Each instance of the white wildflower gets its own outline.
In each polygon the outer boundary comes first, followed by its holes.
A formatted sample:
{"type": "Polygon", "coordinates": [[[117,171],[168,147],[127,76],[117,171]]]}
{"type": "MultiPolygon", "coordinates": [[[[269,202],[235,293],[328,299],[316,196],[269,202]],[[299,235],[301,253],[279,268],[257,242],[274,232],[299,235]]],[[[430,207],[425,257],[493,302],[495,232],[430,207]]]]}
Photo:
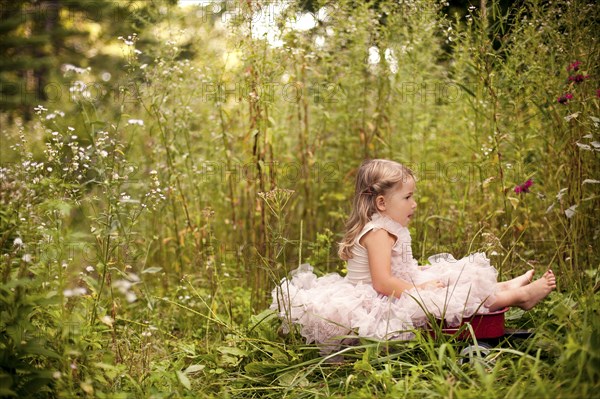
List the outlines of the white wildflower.
{"type": "Polygon", "coordinates": [[[127,292],[125,296],[126,296],[126,300],[130,303],[132,303],[136,301],[137,299],[137,297],[135,293],[130,291],[128,292],[127,292]]]}
{"type": "Polygon", "coordinates": [[[135,125],[144,126],[144,121],[139,119],[129,119],[128,122],[129,125],[135,125]]]}
{"type": "Polygon", "coordinates": [[[112,328],[114,321],[111,316],[105,315],[104,316],[100,318],[100,321],[105,324],[112,328]]]}
{"type": "Polygon", "coordinates": [[[60,67],[63,71],[64,72],[70,72],[70,71],[74,72],[78,74],[83,74],[87,73],[90,69],[89,67],[87,68],[82,68],[75,66],[71,64],[64,64],[60,67]]]}
{"type": "Polygon", "coordinates": [[[113,288],[117,288],[122,294],[124,294],[131,288],[132,284],[130,281],[121,279],[122,280],[118,280],[113,283],[113,288]]]}
{"type": "Polygon", "coordinates": [[[584,184],[599,184],[600,182],[600,180],[592,179],[586,179],[581,183],[584,184]]]}
{"type": "Polygon", "coordinates": [[[574,205],[565,210],[565,214],[567,218],[571,218],[575,215],[576,211],[577,205],[574,205]]]}
{"type": "Polygon", "coordinates": [[[591,151],[592,149],[590,145],[584,144],[578,142],[574,143],[580,148],[584,150],[591,151]]]}
{"type": "Polygon", "coordinates": [[[88,292],[87,291],[84,287],[76,287],[76,288],[64,290],[62,294],[66,297],[75,297],[84,295],[88,292]]]}

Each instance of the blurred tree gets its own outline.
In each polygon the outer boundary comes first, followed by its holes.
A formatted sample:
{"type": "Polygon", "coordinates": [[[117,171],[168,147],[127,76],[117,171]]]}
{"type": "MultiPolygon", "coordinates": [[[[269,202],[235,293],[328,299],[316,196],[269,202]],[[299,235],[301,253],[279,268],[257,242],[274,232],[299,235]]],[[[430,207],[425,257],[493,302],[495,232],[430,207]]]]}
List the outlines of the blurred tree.
{"type": "MultiPolygon", "coordinates": [[[[95,72],[110,69],[112,73],[104,78],[123,72],[122,57],[105,53],[100,50],[106,43],[120,35],[124,36],[141,30],[153,23],[160,14],[148,10],[155,6],[154,2],[96,0],[3,0],[0,7],[0,111],[9,114],[9,121],[13,115],[21,115],[27,120],[31,118],[32,106],[49,101],[57,101],[59,96],[66,94],[63,89],[65,82],[60,71],[68,63],[81,68],[92,67],[95,72]]],[[[177,0],[166,0],[157,2],[165,6],[175,4],[177,0]]]]}

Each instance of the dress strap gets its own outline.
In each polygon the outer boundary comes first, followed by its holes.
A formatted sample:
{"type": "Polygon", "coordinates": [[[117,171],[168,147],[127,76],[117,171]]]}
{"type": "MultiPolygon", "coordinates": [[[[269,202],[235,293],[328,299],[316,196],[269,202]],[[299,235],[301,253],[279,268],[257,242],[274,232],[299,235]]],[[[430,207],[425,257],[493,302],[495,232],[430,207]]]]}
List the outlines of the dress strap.
{"type": "Polygon", "coordinates": [[[387,231],[391,234],[395,236],[399,239],[408,233],[408,229],[397,222],[386,216],[379,213],[374,213],[372,217],[371,223],[374,227],[383,229],[387,231]]]}
{"type": "Polygon", "coordinates": [[[377,230],[382,229],[386,231],[390,234],[396,237],[395,245],[399,242],[410,242],[410,236],[408,232],[408,229],[386,216],[376,213],[372,216],[372,220],[367,223],[355,239],[355,244],[361,246],[360,241],[364,235],[373,230],[377,230]]]}
{"type": "Polygon", "coordinates": [[[375,228],[377,227],[375,226],[371,221],[367,223],[360,232],[355,239],[355,245],[358,245],[362,247],[362,244],[360,244],[360,240],[361,240],[363,236],[375,228]]]}

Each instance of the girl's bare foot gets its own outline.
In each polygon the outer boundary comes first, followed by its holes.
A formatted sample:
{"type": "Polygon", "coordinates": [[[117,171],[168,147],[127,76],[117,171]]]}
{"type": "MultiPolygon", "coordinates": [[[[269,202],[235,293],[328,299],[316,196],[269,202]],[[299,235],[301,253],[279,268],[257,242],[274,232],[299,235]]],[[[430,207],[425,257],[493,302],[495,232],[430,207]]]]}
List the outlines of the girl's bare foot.
{"type": "Polygon", "coordinates": [[[532,281],[534,273],[534,269],[532,269],[519,276],[513,279],[503,282],[498,283],[501,290],[512,290],[530,284],[532,281]]]}
{"type": "Polygon", "coordinates": [[[516,288],[530,284],[533,280],[534,271],[532,268],[522,275],[515,278],[511,280],[510,281],[513,286],[512,288],[516,288]]]}
{"type": "Polygon", "coordinates": [[[524,291],[523,294],[524,299],[517,305],[524,310],[528,310],[532,308],[549,294],[553,290],[556,288],[556,280],[552,271],[548,270],[542,277],[530,284],[522,286],[520,289],[524,291]]]}

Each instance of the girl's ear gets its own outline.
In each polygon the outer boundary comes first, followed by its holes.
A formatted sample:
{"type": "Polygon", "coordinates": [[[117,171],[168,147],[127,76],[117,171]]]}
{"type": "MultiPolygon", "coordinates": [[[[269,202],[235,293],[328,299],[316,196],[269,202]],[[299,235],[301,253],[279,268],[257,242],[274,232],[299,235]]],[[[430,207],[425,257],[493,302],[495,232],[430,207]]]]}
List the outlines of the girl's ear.
{"type": "Polygon", "coordinates": [[[375,202],[376,206],[379,211],[386,211],[385,200],[383,196],[384,195],[380,195],[376,197],[375,202]]]}

